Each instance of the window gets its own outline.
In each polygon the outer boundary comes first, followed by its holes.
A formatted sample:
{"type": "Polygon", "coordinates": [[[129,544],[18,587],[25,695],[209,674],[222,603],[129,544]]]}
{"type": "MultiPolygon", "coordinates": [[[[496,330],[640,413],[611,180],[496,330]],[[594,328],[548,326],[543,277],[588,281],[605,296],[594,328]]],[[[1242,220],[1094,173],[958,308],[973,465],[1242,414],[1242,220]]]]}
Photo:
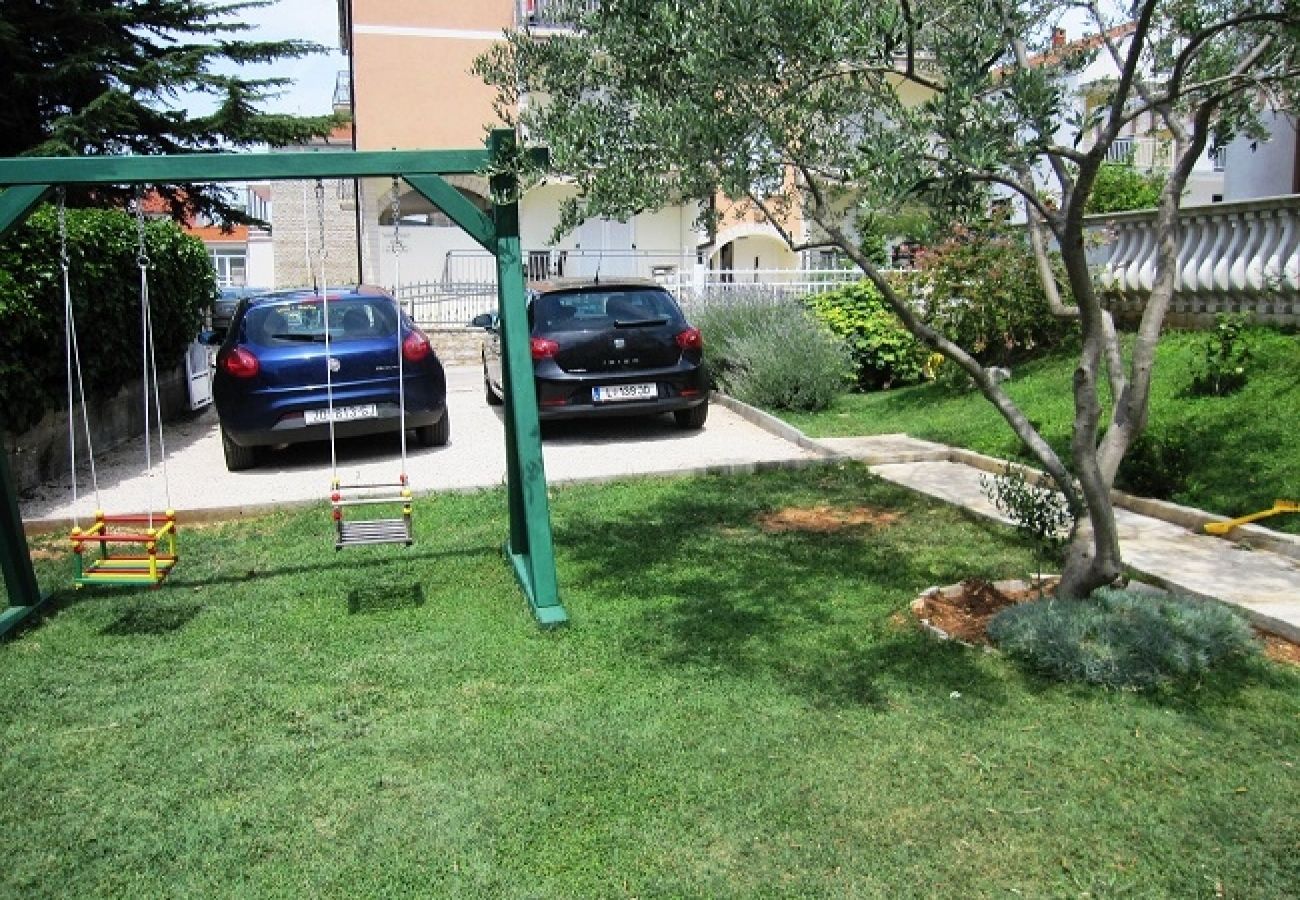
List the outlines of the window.
{"type": "Polygon", "coordinates": [[[245,286],[247,282],[247,254],[245,248],[231,248],[209,247],[208,252],[220,287],[236,287],[245,286]]]}

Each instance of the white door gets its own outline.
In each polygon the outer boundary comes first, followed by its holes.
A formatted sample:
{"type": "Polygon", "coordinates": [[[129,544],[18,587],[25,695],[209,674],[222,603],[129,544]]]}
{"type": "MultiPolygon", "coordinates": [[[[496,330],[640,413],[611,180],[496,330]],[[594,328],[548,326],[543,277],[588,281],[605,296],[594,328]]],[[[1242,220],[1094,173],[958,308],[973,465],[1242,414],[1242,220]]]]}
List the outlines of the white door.
{"type": "Polygon", "coordinates": [[[196,341],[190,344],[187,350],[185,360],[191,410],[196,410],[212,403],[211,373],[209,365],[209,347],[196,341]]]}
{"type": "Polygon", "coordinates": [[[636,261],[633,255],[634,231],[632,222],[622,222],[605,219],[588,219],[580,227],[578,236],[580,253],[576,254],[569,272],[579,278],[594,278],[598,273],[601,278],[637,275],[636,261]]]}

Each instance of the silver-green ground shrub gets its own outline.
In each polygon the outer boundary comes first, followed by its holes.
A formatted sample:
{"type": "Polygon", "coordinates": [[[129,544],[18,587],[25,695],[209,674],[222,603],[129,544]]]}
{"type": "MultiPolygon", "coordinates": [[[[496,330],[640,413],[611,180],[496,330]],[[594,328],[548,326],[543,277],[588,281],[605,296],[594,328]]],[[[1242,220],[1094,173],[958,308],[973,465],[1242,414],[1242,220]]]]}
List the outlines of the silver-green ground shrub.
{"type": "Polygon", "coordinates": [[[851,378],[851,364],[843,343],[798,303],[742,295],[691,312],[691,320],[704,334],[706,362],[722,390],[747,403],[768,408],[813,411],[827,408],[835,398],[846,390],[851,378]]]}
{"type": "Polygon", "coordinates": [[[1167,682],[1184,681],[1202,674],[1221,661],[1257,652],[1258,646],[1248,624],[1238,613],[1222,605],[1140,594],[1124,590],[1101,589],[1085,600],[1040,600],[1009,607],[990,619],[987,631],[995,646],[1034,672],[1063,681],[1079,681],[1108,687],[1145,690],[1167,682]]]}

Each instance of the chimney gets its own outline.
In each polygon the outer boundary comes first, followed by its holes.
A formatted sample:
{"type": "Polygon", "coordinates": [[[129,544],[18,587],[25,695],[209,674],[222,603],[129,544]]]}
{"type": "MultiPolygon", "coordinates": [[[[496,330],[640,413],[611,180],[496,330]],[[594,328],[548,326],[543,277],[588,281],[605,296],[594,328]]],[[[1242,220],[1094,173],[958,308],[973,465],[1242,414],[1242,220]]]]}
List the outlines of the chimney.
{"type": "Polygon", "coordinates": [[[1051,40],[1051,45],[1053,50],[1058,50],[1064,47],[1066,43],[1066,32],[1064,28],[1057,27],[1052,29],[1051,40]]]}

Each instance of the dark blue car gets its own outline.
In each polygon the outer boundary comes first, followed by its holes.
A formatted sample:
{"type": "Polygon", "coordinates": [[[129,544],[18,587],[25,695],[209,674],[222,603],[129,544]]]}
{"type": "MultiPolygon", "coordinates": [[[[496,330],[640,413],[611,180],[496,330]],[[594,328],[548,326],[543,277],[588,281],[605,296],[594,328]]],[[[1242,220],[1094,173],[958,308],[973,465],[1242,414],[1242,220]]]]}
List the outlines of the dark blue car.
{"type": "MultiPolygon", "coordinates": [[[[227,468],[234,472],[254,466],[262,447],[329,439],[330,406],[327,393],[325,303],[311,289],[274,292],[242,299],[217,354],[213,387],[227,468]]],[[[405,425],[424,446],[444,446],[449,438],[445,375],[427,336],[402,312],[389,294],[377,288],[362,286],[328,294],[329,378],[332,383],[334,431],[337,437],[391,433],[399,428],[398,341],[405,380],[405,425]]]]}

